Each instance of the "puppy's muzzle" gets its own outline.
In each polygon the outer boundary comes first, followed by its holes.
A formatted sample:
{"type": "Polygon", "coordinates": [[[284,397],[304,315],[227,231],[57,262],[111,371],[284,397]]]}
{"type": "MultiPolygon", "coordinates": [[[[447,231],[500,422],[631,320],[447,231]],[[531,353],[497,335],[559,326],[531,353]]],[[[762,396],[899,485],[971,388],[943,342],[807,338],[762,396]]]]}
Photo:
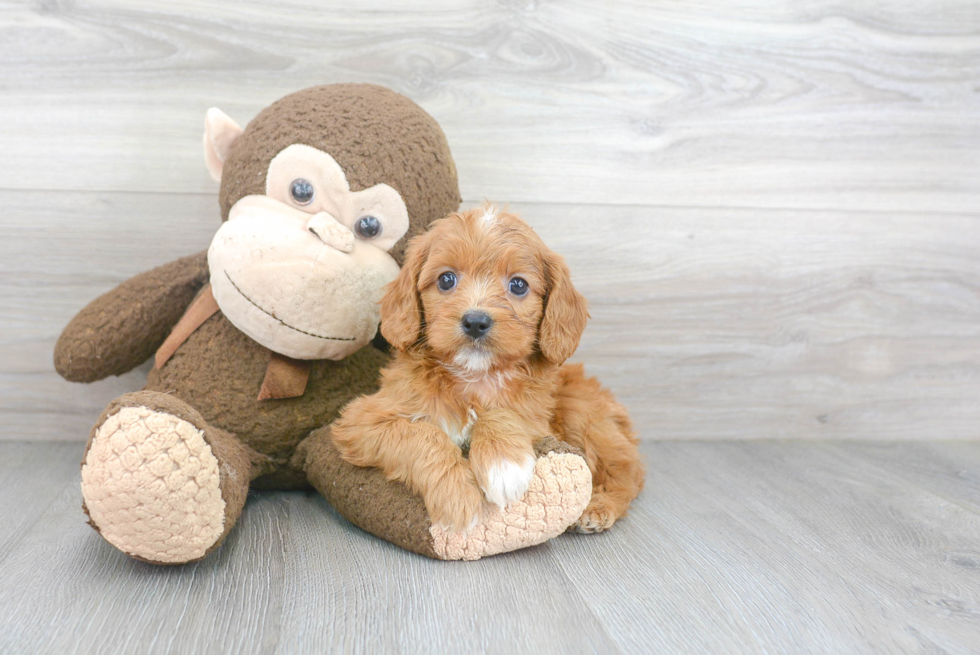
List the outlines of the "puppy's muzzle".
{"type": "Polygon", "coordinates": [[[464,332],[473,339],[479,339],[485,336],[490,329],[493,322],[490,316],[483,312],[479,312],[469,311],[462,317],[461,324],[464,332]]]}

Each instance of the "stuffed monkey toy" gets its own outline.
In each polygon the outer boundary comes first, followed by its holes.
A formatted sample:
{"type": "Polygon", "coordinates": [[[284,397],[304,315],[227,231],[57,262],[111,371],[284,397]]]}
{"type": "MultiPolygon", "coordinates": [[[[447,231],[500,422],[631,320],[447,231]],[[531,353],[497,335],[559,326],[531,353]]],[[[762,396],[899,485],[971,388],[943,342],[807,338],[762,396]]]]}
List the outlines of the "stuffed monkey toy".
{"type": "Polygon", "coordinates": [[[207,168],[220,185],[221,224],[207,252],[188,256],[129,279],[89,304],[67,325],[55,348],[55,367],[67,381],[89,382],[129,371],[152,356],[156,360],[143,391],[125,394],[110,403],[91,430],[82,463],[83,506],[93,527],[114,547],[135,558],[162,565],[197,561],[218,547],[240,517],[249,489],[296,489],[314,486],[350,521],[373,534],[414,552],[438,559],[473,559],[540,543],[564,531],[581,514],[591,495],[591,478],[583,457],[555,439],[539,444],[535,475],[527,496],[504,511],[489,508],[481,523],[466,533],[448,533],[430,522],[422,500],[375,469],[357,468],[341,460],[330,437],[330,424],[349,400],[376,390],[379,371],[387,361],[386,344],[378,337],[379,303],[385,285],[397,276],[408,239],[460,205],[456,172],[444,134],[436,122],[412,101],[381,86],[344,84],[315,87],[286,96],[260,112],[244,130],[216,108],[207,111],[204,149],[207,168]]]}

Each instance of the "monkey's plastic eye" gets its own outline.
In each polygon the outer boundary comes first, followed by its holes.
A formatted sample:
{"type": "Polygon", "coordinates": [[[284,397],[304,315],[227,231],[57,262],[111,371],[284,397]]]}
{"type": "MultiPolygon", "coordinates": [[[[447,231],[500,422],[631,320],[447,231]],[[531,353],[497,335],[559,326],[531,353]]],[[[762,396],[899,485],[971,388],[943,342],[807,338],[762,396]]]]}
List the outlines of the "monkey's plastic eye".
{"type": "Polygon", "coordinates": [[[510,280],[509,289],[511,293],[517,296],[523,296],[527,294],[529,290],[529,286],[526,280],[520,277],[515,277],[510,280]]]}
{"type": "Polygon", "coordinates": [[[290,190],[291,196],[296,203],[300,205],[307,205],[313,200],[314,194],[314,186],[307,180],[300,178],[295,180],[291,183],[290,190]]]}
{"type": "Polygon", "coordinates": [[[369,239],[374,238],[380,234],[382,230],[382,225],[376,217],[368,215],[361,218],[355,223],[355,231],[360,238],[369,239]]]}
{"type": "Polygon", "coordinates": [[[455,287],[457,283],[457,276],[453,273],[448,271],[441,274],[438,279],[437,284],[438,288],[443,291],[448,291],[455,287]]]}

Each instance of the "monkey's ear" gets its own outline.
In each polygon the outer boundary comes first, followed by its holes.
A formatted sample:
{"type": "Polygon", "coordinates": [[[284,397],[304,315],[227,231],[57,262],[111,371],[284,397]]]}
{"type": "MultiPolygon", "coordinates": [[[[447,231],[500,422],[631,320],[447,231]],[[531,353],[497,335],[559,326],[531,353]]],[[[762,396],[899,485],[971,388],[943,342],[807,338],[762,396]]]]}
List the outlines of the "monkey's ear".
{"type": "Polygon", "coordinates": [[[584,297],[573,287],[569,270],[562,257],[553,253],[548,253],[545,258],[545,270],[549,288],[545,302],[545,311],[540,325],[538,344],[543,356],[555,364],[561,364],[573,354],[577,347],[588,318],[587,303],[584,297]]]}
{"type": "Polygon", "coordinates": [[[220,110],[212,107],[207,111],[205,120],[204,147],[205,163],[212,178],[216,181],[220,182],[224,163],[231,150],[233,144],[244,130],[232,119],[220,110]]]}
{"type": "Polygon", "coordinates": [[[386,286],[386,290],[381,302],[381,335],[397,350],[404,351],[420,338],[423,318],[422,303],[419,293],[419,277],[429,253],[429,233],[414,237],[408,245],[404,264],[395,280],[386,286]]]}

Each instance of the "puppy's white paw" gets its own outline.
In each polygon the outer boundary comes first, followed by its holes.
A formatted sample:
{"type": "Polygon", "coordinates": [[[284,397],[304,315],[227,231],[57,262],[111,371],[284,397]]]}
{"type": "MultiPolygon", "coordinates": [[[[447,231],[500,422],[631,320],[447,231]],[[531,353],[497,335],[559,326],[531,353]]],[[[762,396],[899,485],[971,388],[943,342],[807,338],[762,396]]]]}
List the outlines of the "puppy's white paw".
{"type": "Polygon", "coordinates": [[[506,459],[501,459],[487,468],[485,476],[485,483],[482,487],[487,501],[503,509],[508,505],[521,499],[527,491],[529,484],[534,473],[535,459],[532,455],[527,455],[523,463],[519,463],[506,459]]]}

